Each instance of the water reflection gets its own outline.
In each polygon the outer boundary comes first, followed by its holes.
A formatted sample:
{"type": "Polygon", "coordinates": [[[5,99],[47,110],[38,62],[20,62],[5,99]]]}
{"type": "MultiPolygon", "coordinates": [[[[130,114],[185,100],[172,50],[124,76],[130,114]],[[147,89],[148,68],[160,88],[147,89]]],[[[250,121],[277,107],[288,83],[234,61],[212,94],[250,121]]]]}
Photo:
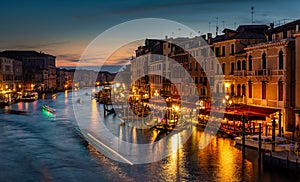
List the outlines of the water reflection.
{"type": "Polygon", "coordinates": [[[64,95],[64,102],[67,106],[68,102],[69,98],[68,100],[69,95],[69,91],[67,90],[65,90],[64,95]]]}
{"type": "MultiPolygon", "coordinates": [[[[0,166],[1,170],[6,172],[0,172],[0,181],[38,181],[42,180],[46,181],[44,172],[47,171],[47,175],[54,181],[76,181],[84,179],[84,181],[204,181],[297,181],[299,174],[293,174],[275,169],[271,170],[263,168],[259,173],[257,162],[257,151],[253,150],[246,150],[246,160],[242,159],[241,151],[233,146],[233,141],[229,139],[215,137],[209,145],[205,149],[200,150],[198,145],[201,137],[206,137],[201,130],[195,127],[192,128],[193,134],[182,147],[177,150],[174,149],[182,143],[178,134],[173,135],[167,144],[158,142],[157,149],[161,149],[168,145],[173,152],[170,156],[157,162],[149,164],[134,165],[132,166],[114,161],[95,151],[90,145],[86,146],[73,129],[76,124],[72,111],[70,92],[66,98],[66,93],[59,93],[56,100],[40,100],[36,102],[28,103],[18,103],[6,109],[10,109],[28,111],[27,115],[4,114],[0,114],[0,166]],[[43,104],[49,104],[58,111],[56,118],[52,119],[44,114],[40,109],[43,104]]],[[[111,128],[120,139],[135,143],[152,142],[159,139],[157,130],[152,132],[121,125],[117,117],[110,116],[103,120],[107,126],[111,128]]],[[[97,103],[91,102],[92,108],[87,114],[92,119],[91,126],[97,126],[99,123],[98,117],[102,115],[97,110],[102,107],[97,103]]],[[[78,91],[77,97],[84,95],[87,91],[78,91]]],[[[152,151],[154,156],[157,151],[152,151]]]]}

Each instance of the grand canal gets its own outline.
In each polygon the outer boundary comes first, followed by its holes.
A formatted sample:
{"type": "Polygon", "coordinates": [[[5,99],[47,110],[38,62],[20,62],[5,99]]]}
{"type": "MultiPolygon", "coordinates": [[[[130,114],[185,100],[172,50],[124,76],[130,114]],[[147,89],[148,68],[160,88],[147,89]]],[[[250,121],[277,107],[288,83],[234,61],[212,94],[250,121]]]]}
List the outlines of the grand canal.
{"type": "MultiPolygon", "coordinates": [[[[193,126],[192,135],[182,147],[170,156],[157,162],[147,164],[131,165],[114,161],[95,151],[93,147],[87,144],[78,134],[76,128],[77,124],[74,114],[72,104],[72,92],[67,92],[63,93],[59,93],[51,99],[41,100],[30,103],[18,103],[0,110],[0,181],[106,181],[295,181],[300,180],[300,176],[296,174],[280,170],[272,169],[258,166],[257,151],[249,149],[246,150],[246,159],[242,159],[242,155],[240,149],[236,148],[233,140],[225,138],[215,137],[209,145],[201,151],[198,146],[203,131],[193,126]],[[55,116],[42,112],[41,108],[43,104],[47,104],[58,110],[55,116]],[[26,113],[19,113],[13,111],[26,111],[26,113]]],[[[130,127],[126,126],[121,126],[119,132],[127,132],[128,137],[132,139],[144,134],[143,132],[132,132],[130,127]]],[[[79,96],[83,95],[91,90],[82,89],[75,93],[79,96]]],[[[109,117],[107,124],[115,122],[113,117],[109,117]]],[[[95,107],[101,107],[96,102],[95,107]]]]}

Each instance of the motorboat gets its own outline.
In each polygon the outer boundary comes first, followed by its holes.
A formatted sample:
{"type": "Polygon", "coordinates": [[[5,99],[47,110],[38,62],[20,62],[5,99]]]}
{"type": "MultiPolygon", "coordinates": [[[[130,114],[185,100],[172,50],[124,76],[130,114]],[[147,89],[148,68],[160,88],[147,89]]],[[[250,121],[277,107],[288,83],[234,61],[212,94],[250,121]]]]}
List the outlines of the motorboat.
{"type": "MultiPolygon", "coordinates": [[[[249,135],[245,137],[245,146],[248,147],[258,149],[259,147],[259,135],[249,135]]],[[[267,150],[271,151],[274,143],[272,140],[272,136],[261,136],[261,149],[263,150],[267,150]]],[[[282,151],[286,150],[286,145],[288,145],[288,141],[286,138],[280,137],[275,137],[275,146],[274,150],[277,151],[282,151]]],[[[233,138],[235,139],[235,144],[238,145],[242,145],[242,138],[241,136],[233,138]]]]}
{"type": "Polygon", "coordinates": [[[56,110],[55,109],[50,107],[50,106],[46,104],[42,106],[42,110],[45,111],[49,112],[50,113],[56,113],[56,110]]]}
{"type": "Polygon", "coordinates": [[[38,98],[38,94],[35,92],[27,92],[23,93],[23,94],[20,99],[21,102],[32,102],[37,100],[38,98]]]}

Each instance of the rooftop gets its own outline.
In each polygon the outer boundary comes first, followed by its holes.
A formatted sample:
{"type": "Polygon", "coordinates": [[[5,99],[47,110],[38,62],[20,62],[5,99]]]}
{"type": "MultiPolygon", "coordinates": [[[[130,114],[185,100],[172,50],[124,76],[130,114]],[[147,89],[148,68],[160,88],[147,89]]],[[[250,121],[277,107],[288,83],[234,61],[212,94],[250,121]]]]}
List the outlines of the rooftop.
{"type": "Polygon", "coordinates": [[[43,53],[43,52],[32,51],[16,50],[9,50],[1,52],[0,51],[0,56],[10,57],[16,59],[21,59],[25,57],[50,57],[55,58],[55,56],[43,53]]]}

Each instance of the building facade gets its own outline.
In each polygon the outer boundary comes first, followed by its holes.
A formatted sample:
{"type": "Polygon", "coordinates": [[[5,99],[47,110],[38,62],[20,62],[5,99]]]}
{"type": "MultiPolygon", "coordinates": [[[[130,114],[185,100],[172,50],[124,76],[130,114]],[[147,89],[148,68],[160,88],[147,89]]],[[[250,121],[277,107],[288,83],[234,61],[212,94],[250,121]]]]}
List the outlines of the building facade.
{"type": "Polygon", "coordinates": [[[0,57],[0,90],[11,91],[13,90],[15,86],[14,79],[14,68],[13,70],[14,63],[14,59],[9,58],[5,57],[0,57]]]}
{"type": "Polygon", "coordinates": [[[1,53],[1,54],[7,57],[8,57],[22,61],[23,67],[23,74],[24,84],[25,90],[54,90],[56,87],[56,75],[55,56],[50,55],[42,53],[42,52],[39,53],[35,51],[5,51],[1,53]]]}

